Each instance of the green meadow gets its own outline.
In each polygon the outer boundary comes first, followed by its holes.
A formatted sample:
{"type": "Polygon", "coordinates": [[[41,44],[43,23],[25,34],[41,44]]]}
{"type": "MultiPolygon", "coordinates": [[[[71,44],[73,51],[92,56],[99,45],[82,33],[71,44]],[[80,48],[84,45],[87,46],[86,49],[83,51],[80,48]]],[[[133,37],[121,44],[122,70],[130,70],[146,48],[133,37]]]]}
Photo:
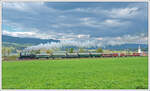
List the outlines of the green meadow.
{"type": "Polygon", "coordinates": [[[121,58],[93,58],[71,59],[63,59],[47,60],[43,60],[17,61],[3,61],[2,64],[2,88],[5,89],[147,89],[148,87],[148,57],[125,57],[121,58]]]}

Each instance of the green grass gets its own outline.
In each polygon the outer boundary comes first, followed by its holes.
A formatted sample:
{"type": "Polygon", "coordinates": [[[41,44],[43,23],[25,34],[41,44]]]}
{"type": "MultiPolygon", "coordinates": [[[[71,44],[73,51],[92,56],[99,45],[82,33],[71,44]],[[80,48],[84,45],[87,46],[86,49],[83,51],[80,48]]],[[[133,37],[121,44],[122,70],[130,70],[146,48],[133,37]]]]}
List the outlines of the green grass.
{"type": "Polygon", "coordinates": [[[125,58],[93,58],[87,59],[89,58],[83,59],[69,59],[53,60],[45,61],[47,60],[39,61],[10,61],[12,62],[4,61],[2,63],[2,88],[5,89],[147,89],[148,87],[148,58],[146,57],[129,57],[125,58]]]}

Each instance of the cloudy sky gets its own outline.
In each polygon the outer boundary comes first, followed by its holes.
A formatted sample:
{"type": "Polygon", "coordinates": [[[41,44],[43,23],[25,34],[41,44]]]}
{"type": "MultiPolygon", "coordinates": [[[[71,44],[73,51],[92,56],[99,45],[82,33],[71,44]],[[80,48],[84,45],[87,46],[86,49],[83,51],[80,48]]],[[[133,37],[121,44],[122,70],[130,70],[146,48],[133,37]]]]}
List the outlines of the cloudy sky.
{"type": "Polygon", "coordinates": [[[115,2],[111,2],[103,3],[105,2],[93,3],[87,3],[83,2],[77,3],[78,2],[69,3],[65,2],[61,3],[47,2],[48,3],[40,2],[36,2],[15,3],[9,2],[11,3],[3,3],[2,19],[3,19],[2,23],[2,27],[3,35],[6,35],[18,37],[32,37],[44,39],[48,39],[69,40],[93,40],[108,41],[113,44],[116,44],[121,42],[128,43],[140,43],[147,43],[148,23],[148,19],[147,4],[146,2],[130,3],[121,2],[123,3],[115,2]]]}

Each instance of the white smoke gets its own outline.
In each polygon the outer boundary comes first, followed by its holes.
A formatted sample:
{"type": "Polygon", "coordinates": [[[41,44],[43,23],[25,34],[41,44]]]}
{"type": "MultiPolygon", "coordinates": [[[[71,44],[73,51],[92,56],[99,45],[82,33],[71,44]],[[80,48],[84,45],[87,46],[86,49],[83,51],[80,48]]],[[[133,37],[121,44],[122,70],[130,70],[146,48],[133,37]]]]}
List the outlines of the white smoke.
{"type": "Polygon", "coordinates": [[[101,45],[100,41],[99,43],[98,40],[94,40],[92,41],[88,40],[86,41],[82,41],[68,40],[63,40],[59,42],[53,42],[44,44],[40,44],[35,46],[31,46],[26,48],[25,51],[37,50],[44,49],[48,50],[49,49],[55,49],[67,47],[71,47],[84,48],[98,47],[102,46],[101,45]]]}
{"type": "Polygon", "coordinates": [[[147,36],[143,35],[138,36],[124,35],[126,36],[118,37],[109,37],[99,38],[87,40],[62,40],[59,42],[53,42],[44,44],[40,44],[35,46],[32,46],[25,48],[25,51],[38,50],[45,49],[43,50],[54,49],[69,47],[85,48],[90,48],[103,47],[109,45],[113,45],[111,46],[124,44],[128,43],[129,44],[147,44],[147,40],[148,40],[147,36]]]}

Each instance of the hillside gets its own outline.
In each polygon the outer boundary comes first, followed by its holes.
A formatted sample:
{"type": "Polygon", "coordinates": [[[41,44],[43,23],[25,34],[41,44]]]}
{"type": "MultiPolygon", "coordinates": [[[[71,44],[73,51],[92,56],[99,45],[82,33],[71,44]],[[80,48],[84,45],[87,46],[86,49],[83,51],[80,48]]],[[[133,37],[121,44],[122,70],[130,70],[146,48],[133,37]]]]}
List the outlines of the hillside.
{"type": "Polygon", "coordinates": [[[29,44],[36,45],[42,43],[55,42],[59,42],[59,40],[48,39],[44,39],[32,38],[26,38],[14,37],[10,36],[2,35],[2,41],[5,42],[10,43],[23,44],[29,44]]]}
{"type": "Polygon", "coordinates": [[[32,38],[26,38],[14,37],[10,36],[2,35],[2,46],[5,47],[12,47],[18,49],[23,49],[27,47],[28,46],[37,45],[43,43],[47,43],[50,42],[48,43],[53,42],[59,42],[59,40],[48,39],[44,39],[32,38]]]}

